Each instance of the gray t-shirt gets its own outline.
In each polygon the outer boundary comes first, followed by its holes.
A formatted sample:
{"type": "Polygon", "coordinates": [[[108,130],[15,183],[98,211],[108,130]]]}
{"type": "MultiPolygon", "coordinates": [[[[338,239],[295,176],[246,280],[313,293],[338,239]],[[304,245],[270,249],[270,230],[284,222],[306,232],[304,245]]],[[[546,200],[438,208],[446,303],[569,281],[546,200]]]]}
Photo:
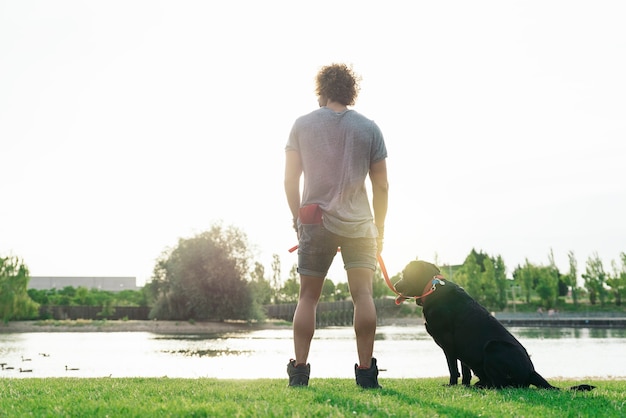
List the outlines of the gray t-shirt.
{"type": "Polygon", "coordinates": [[[297,119],[294,124],[285,149],[299,152],[303,164],[304,182],[301,206],[317,203],[323,211],[324,226],[330,231],[341,236],[353,238],[364,237],[376,237],[377,233],[365,185],[365,181],[372,163],[387,158],[387,152],[382,133],[376,124],[354,110],[348,110],[338,113],[324,106],[297,119]]]}

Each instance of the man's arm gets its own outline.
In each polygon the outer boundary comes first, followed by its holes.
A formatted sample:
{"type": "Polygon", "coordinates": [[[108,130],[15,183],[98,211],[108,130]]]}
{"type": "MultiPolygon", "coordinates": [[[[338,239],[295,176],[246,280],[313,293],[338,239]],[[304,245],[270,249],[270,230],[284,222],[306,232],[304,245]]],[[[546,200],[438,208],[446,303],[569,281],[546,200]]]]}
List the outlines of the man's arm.
{"type": "Polygon", "coordinates": [[[301,201],[300,190],[300,179],[303,171],[301,158],[298,152],[289,150],[286,153],[284,183],[284,187],[288,204],[292,214],[294,221],[297,219],[301,201]]]}
{"type": "Polygon", "coordinates": [[[382,241],[384,234],[384,228],[388,204],[388,191],[389,187],[388,183],[387,174],[386,159],[383,159],[371,164],[369,174],[372,185],[372,201],[374,213],[374,220],[379,232],[378,243],[380,253],[382,250],[382,241]]]}

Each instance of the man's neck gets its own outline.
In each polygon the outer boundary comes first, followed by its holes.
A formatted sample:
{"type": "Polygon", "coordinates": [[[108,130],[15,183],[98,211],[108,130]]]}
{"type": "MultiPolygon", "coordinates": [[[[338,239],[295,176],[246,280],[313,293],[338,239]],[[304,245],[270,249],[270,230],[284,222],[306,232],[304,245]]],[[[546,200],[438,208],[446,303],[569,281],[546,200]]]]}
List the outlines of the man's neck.
{"type": "Polygon", "coordinates": [[[338,102],[328,100],[327,104],[326,102],[326,107],[335,112],[339,113],[344,111],[347,110],[347,106],[344,105],[338,102]]]}

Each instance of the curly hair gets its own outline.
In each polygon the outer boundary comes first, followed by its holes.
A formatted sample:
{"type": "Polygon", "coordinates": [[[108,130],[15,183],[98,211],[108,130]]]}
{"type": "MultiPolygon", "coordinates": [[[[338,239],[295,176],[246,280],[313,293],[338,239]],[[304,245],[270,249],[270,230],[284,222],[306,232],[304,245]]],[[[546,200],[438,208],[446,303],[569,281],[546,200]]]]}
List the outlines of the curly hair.
{"type": "Polygon", "coordinates": [[[331,64],[321,68],[316,77],[316,94],[347,106],[354,104],[360,90],[359,84],[361,80],[360,76],[354,73],[352,67],[345,64],[331,64]]]}

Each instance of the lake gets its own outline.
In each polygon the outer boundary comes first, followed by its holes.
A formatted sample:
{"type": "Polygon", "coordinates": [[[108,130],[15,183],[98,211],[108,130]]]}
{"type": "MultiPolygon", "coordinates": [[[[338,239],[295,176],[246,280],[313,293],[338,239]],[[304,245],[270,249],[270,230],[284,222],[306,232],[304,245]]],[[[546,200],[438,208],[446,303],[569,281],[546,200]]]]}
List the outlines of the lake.
{"type": "MultiPolygon", "coordinates": [[[[286,366],[293,352],[291,329],[271,329],[208,335],[163,335],[146,332],[124,332],[16,333],[0,334],[0,363],[6,363],[0,377],[146,377],[252,379],[259,378],[286,378],[286,366]]],[[[508,328],[527,349],[538,372],[546,378],[626,378],[626,329],[571,328],[508,328]]],[[[400,378],[443,377],[448,375],[444,354],[427,333],[423,326],[379,326],[374,350],[381,370],[379,378],[400,378]]],[[[309,357],[312,378],[354,378],[353,366],[356,361],[356,345],[351,327],[318,328],[309,357]]]]}

